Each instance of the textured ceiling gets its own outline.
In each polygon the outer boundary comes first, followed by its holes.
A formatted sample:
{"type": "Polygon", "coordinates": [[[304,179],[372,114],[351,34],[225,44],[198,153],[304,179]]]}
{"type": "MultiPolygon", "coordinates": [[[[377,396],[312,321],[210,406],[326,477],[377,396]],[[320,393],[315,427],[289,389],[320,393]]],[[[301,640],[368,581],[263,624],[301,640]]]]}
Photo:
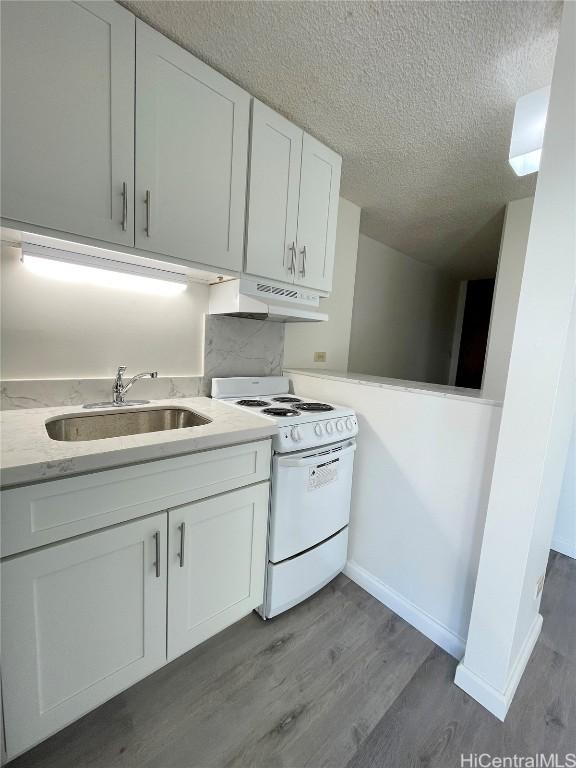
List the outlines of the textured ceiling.
{"type": "Polygon", "coordinates": [[[463,278],[494,275],[505,202],[534,194],[536,175],[516,178],[507,161],[515,101],[519,96],[550,83],[561,8],[560,2],[492,1],[342,2],[193,1],[125,0],[125,7],[341,153],[343,157],[342,195],[362,207],[361,231],[416,258],[451,270],[463,278]]]}

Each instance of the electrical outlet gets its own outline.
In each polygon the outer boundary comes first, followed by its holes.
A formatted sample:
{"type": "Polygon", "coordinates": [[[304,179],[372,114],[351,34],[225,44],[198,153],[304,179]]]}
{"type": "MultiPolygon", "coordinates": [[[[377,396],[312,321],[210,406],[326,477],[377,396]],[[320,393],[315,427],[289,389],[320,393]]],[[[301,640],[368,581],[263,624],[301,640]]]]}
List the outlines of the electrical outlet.
{"type": "Polygon", "coordinates": [[[535,597],[537,598],[541,595],[544,585],[545,577],[545,573],[543,573],[540,577],[537,582],[536,589],[536,593],[535,597]]]}
{"type": "Polygon", "coordinates": [[[322,351],[320,352],[314,352],[314,362],[326,362],[326,352],[322,351]]]}

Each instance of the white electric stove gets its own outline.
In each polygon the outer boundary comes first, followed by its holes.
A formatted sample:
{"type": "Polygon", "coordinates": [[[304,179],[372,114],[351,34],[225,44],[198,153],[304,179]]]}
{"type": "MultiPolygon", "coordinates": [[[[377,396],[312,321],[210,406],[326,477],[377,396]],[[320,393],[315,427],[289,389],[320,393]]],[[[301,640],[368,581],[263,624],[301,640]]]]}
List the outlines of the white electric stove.
{"type": "Polygon", "coordinates": [[[260,613],[265,618],[270,618],[297,604],[320,589],[342,570],[346,561],[353,463],[358,427],[355,412],[349,408],[290,394],[290,380],[285,377],[234,377],[212,379],[212,396],[274,420],[278,428],[273,440],[272,484],[265,597],[260,613]]]}

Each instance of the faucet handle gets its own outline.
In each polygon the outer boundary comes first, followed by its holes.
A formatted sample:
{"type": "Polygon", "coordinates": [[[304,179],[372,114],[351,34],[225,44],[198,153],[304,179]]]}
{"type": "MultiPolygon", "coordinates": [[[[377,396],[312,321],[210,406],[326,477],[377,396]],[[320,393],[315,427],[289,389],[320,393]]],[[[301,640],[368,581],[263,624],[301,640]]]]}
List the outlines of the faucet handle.
{"type": "Polygon", "coordinates": [[[115,391],[119,391],[123,385],[123,374],[127,371],[127,366],[119,366],[117,372],[114,382],[113,389],[115,391]]]}

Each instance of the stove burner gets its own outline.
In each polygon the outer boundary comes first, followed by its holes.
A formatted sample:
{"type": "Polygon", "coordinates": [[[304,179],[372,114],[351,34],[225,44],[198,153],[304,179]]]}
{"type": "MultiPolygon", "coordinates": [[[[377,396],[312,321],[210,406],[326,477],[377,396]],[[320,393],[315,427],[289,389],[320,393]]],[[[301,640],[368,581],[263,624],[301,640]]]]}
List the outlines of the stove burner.
{"type": "Polygon", "coordinates": [[[286,417],[291,416],[295,416],[299,415],[299,411],[290,408],[272,407],[262,409],[262,413],[273,416],[286,417]]]}
{"type": "Polygon", "coordinates": [[[269,405],[270,404],[266,401],[254,399],[252,400],[248,400],[239,400],[236,404],[241,406],[250,407],[257,407],[261,408],[269,405]]]}
{"type": "Polygon", "coordinates": [[[298,403],[302,402],[300,398],[295,397],[291,396],[283,396],[279,397],[276,397],[272,398],[274,402],[285,403],[298,403]]]}
{"type": "Polygon", "coordinates": [[[299,410],[307,412],[321,412],[330,411],[334,410],[333,406],[323,403],[301,403],[297,406],[299,410]]]}

